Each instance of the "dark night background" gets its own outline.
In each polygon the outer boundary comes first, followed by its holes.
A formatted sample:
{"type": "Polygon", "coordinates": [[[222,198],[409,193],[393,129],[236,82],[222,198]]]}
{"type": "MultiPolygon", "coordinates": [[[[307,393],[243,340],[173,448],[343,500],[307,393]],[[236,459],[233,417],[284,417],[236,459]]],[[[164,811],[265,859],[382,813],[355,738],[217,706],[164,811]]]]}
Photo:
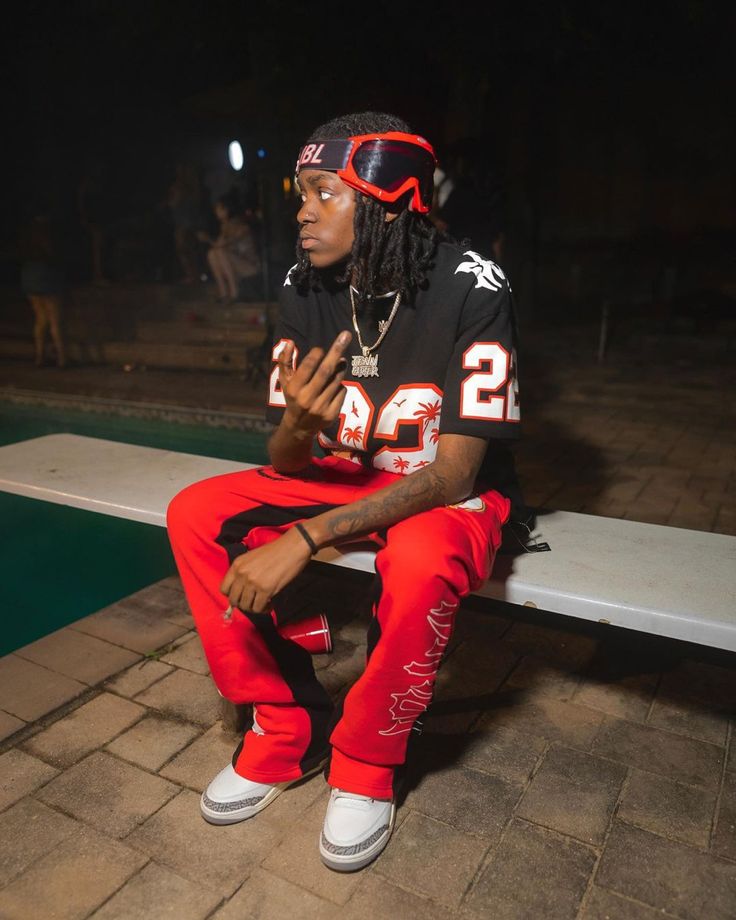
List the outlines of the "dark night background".
{"type": "Polygon", "coordinates": [[[664,285],[672,297],[698,289],[719,290],[733,278],[735,176],[733,43],[735,15],[717,3],[677,0],[665,4],[560,2],[469,5],[384,2],[299,4],[278,0],[263,3],[73,0],[67,3],[26,2],[5,29],[5,181],[1,244],[3,280],[12,281],[18,271],[13,249],[18,226],[30,209],[48,205],[65,231],[70,269],[83,279],[83,237],[75,223],[75,196],[80,177],[90,168],[103,177],[112,224],[128,229],[161,207],[177,161],[187,159],[206,169],[224,169],[226,142],[236,136],[246,142],[246,190],[270,223],[270,257],[276,266],[290,262],[292,205],[280,190],[302,139],[317,123],[344,111],[374,108],[397,112],[435,143],[440,154],[466,141],[504,186],[507,265],[527,314],[564,301],[568,310],[584,310],[603,296],[629,298],[640,286],[664,285]]]}

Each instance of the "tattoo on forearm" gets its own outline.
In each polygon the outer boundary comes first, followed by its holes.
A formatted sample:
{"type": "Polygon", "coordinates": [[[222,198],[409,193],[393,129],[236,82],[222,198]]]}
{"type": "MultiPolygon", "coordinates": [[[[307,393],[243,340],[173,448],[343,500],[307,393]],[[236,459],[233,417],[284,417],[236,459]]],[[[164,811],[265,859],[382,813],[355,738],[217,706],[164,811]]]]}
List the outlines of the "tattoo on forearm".
{"type": "Polygon", "coordinates": [[[445,503],[449,484],[448,477],[431,466],[406,477],[397,484],[336,511],[328,513],[325,525],[331,541],[342,537],[363,534],[382,529],[413,515],[445,503]]]}

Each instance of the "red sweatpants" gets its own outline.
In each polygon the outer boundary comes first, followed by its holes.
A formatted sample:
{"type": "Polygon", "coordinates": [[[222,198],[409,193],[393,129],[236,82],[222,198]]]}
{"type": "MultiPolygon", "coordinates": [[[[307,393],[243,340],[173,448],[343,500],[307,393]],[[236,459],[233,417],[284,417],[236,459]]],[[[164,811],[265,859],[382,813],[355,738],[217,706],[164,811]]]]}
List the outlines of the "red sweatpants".
{"type": "MultiPolygon", "coordinates": [[[[332,746],[328,781],[332,786],[378,798],[392,798],[394,769],[405,762],[408,739],[415,722],[431,702],[437,670],[451,636],[459,600],[488,578],[509,510],[509,500],[492,490],[455,507],[442,507],[410,517],[386,530],[376,557],[377,581],[365,671],[347,694],[335,725],[332,703],[315,676],[310,655],[297,644],[279,635],[269,614],[235,613],[230,620],[222,617],[229,604],[218,588],[234,557],[271,541],[295,522],[358,499],[395,481],[397,474],[363,468],[343,459],[315,460],[309,470],[295,477],[282,476],[269,467],[215,477],[188,487],[174,498],[168,509],[169,535],[179,570],[216,686],[224,697],[236,703],[254,703],[257,717],[234,758],[235,771],[256,782],[274,783],[297,779],[320,761],[332,746]]],[[[286,619],[284,608],[299,598],[297,583],[281,592],[272,602],[280,620],[286,619]]]]}

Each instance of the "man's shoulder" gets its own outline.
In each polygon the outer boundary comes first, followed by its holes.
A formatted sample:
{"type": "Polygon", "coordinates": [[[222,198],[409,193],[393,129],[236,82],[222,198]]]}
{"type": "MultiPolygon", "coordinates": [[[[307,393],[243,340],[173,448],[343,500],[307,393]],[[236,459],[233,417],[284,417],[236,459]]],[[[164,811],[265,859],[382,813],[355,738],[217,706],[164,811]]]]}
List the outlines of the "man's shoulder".
{"type": "Polygon", "coordinates": [[[474,291],[492,294],[499,292],[510,291],[510,286],[503,269],[491,259],[472,249],[451,243],[441,243],[437,248],[433,268],[428,276],[429,289],[444,294],[449,291],[465,297],[474,291]]]}
{"type": "Polygon", "coordinates": [[[442,244],[445,271],[464,278],[470,281],[474,287],[497,291],[509,286],[508,280],[502,268],[489,257],[471,248],[442,244]]]}
{"type": "Polygon", "coordinates": [[[463,250],[461,246],[453,242],[440,242],[435,251],[433,262],[432,273],[436,275],[453,275],[457,266],[462,259],[463,254],[463,250]]]}

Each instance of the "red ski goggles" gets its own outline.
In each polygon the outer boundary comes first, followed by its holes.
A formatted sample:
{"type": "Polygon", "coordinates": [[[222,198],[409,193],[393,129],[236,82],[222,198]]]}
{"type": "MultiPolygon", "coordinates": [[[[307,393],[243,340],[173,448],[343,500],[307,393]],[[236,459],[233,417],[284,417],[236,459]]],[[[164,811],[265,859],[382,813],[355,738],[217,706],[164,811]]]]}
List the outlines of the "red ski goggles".
{"type": "Polygon", "coordinates": [[[348,185],[383,202],[393,203],[411,191],[408,208],[425,214],[431,209],[433,194],[433,177],[436,161],[433,147],[422,137],[401,132],[388,132],[350,137],[346,139],[317,140],[304,146],[300,151],[296,167],[297,178],[301,169],[320,169],[334,172],[348,185]]]}

